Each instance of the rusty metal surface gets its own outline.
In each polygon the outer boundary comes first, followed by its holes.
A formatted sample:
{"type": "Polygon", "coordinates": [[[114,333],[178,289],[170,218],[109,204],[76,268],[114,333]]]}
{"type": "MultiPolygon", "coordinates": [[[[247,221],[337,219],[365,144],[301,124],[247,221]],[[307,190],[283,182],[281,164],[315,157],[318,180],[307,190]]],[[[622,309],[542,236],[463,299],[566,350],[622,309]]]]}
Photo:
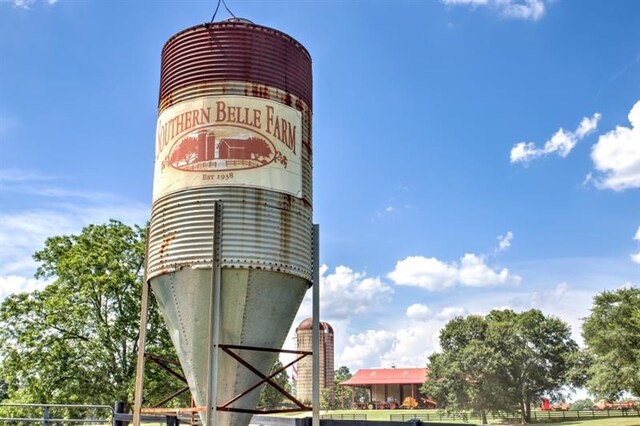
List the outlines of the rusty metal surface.
{"type": "Polygon", "coordinates": [[[180,88],[198,83],[218,81],[245,81],[279,88],[304,100],[308,106],[312,105],[312,86],[311,57],[305,48],[293,38],[277,30],[245,22],[233,22],[225,21],[198,25],[179,32],[166,42],[162,51],[160,90],[160,99],[180,88]]]}
{"type": "Polygon", "coordinates": [[[296,109],[302,113],[302,149],[301,153],[302,167],[302,201],[305,208],[312,209],[312,168],[313,160],[312,137],[312,112],[310,106],[297,96],[279,89],[253,83],[238,81],[224,81],[220,82],[209,82],[183,87],[172,92],[160,100],[160,112],[179,102],[212,96],[241,96],[258,97],[278,102],[296,109]]]}
{"type": "Polygon", "coordinates": [[[189,414],[197,412],[202,412],[206,411],[206,407],[202,406],[196,406],[198,407],[186,408],[142,408],[142,413],[147,414],[163,414],[172,415],[170,414],[180,415],[189,414]]]}
{"type": "Polygon", "coordinates": [[[312,255],[311,239],[312,225],[311,213],[299,199],[286,194],[250,188],[224,187],[211,187],[183,191],[166,197],[155,204],[152,211],[149,242],[148,277],[152,278],[161,274],[178,270],[186,266],[197,268],[210,268],[212,259],[213,233],[213,205],[216,200],[224,200],[224,219],[222,223],[222,267],[266,270],[289,273],[310,280],[312,255]]]}
{"type": "MultiPolygon", "coordinates": [[[[235,352],[257,370],[266,375],[270,371],[278,352],[256,351],[254,347],[271,348],[281,348],[297,310],[308,288],[308,280],[289,274],[259,270],[224,268],[221,276],[220,343],[227,345],[239,345],[250,349],[239,349],[235,352]]],[[[198,405],[204,405],[207,385],[208,367],[209,328],[207,323],[211,285],[211,269],[194,269],[186,267],[177,272],[163,274],[151,279],[151,285],[178,355],[191,391],[198,405]]],[[[261,380],[227,354],[221,354],[219,360],[217,404],[222,405],[261,380]]],[[[245,425],[249,418],[245,410],[255,410],[262,384],[235,403],[232,408],[243,412],[217,412],[217,420],[226,425],[245,425]]]]}
{"type": "MultiPolygon", "coordinates": [[[[245,22],[221,22],[201,25],[184,30],[171,38],[163,47],[159,104],[159,113],[182,102],[208,97],[236,96],[274,101],[300,112],[301,122],[300,172],[301,192],[298,196],[276,191],[248,186],[205,185],[172,192],[154,199],[149,235],[149,247],[146,272],[180,360],[188,385],[198,406],[205,406],[210,378],[209,353],[213,348],[210,330],[211,318],[219,316],[220,344],[268,348],[280,348],[312,279],[313,260],[312,251],[312,88],[311,57],[301,44],[279,31],[245,22]],[[220,280],[220,309],[211,311],[214,247],[219,252],[220,280]],[[219,229],[214,229],[214,219],[221,214],[219,229]],[[216,203],[223,207],[216,212],[216,203]]],[[[249,421],[263,386],[259,378],[226,353],[219,353],[216,398],[216,406],[229,401],[247,389],[255,387],[240,399],[234,400],[227,412],[216,412],[216,425],[245,426],[249,421]]],[[[239,349],[237,354],[262,375],[268,374],[277,356],[276,352],[239,349]]],[[[200,416],[206,420],[206,412],[200,416]]]]}

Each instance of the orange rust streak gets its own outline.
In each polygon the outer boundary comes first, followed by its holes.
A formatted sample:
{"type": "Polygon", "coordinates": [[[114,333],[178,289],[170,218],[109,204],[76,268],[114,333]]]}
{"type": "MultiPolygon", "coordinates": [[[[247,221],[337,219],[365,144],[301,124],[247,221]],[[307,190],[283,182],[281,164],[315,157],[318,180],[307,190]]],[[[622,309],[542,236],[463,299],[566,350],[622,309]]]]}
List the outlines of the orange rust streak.
{"type": "Polygon", "coordinates": [[[198,407],[184,408],[142,408],[141,411],[144,414],[189,414],[197,412],[206,412],[206,406],[196,406],[198,407]]]}

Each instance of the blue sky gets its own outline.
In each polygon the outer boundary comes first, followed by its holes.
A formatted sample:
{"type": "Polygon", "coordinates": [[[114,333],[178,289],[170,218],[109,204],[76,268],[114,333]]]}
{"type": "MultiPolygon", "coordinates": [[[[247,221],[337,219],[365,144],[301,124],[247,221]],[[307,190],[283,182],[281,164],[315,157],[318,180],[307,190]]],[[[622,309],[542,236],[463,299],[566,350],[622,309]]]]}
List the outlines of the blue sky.
{"type": "MultiPolygon", "coordinates": [[[[438,349],[438,329],[456,314],[485,313],[494,307],[539,308],[568,322],[580,342],[580,318],[587,316],[594,293],[640,283],[640,7],[637,1],[499,0],[387,1],[226,1],[235,15],[284,31],[305,45],[312,55],[314,78],[314,217],[321,226],[322,315],[336,330],[336,363],[351,367],[423,366],[429,353],[438,349]]],[[[0,0],[0,296],[43,286],[32,278],[35,266],[30,257],[48,236],[79,231],[83,226],[116,218],[131,224],[146,222],[150,212],[160,53],[163,43],[178,30],[210,20],[215,1],[58,1],[0,0]]],[[[311,313],[307,299],[295,322],[311,313]]],[[[230,17],[221,9],[217,19],[230,17]]]]}

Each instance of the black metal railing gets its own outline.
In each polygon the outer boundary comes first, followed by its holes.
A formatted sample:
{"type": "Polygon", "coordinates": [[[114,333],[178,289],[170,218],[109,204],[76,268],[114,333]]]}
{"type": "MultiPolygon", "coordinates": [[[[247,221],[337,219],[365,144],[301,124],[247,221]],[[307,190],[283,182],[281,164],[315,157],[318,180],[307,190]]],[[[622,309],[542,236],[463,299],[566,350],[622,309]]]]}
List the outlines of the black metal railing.
{"type": "Polygon", "coordinates": [[[83,424],[90,425],[110,423],[112,422],[114,410],[112,406],[102,405],[57,404],[0,403],[0,424],[21,425],[30,425],[38,423],[44,426],[52,426],[58,424],[83,424]]]}

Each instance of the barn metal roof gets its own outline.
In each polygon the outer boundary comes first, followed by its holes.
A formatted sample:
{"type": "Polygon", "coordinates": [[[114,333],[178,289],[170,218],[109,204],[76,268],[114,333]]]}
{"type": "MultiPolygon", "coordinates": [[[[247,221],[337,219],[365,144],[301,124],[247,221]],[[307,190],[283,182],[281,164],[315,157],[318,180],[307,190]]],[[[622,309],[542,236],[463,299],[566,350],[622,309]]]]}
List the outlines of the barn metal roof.
{"type": "Polygon", "coordinates": [[[349,379],[340,383],[340,385],[347,386],[364,386],[382,384],[421,384],[425,382],[427,373],[426,367],[420,368],[380,368],[360,369],[349,379]]]}

